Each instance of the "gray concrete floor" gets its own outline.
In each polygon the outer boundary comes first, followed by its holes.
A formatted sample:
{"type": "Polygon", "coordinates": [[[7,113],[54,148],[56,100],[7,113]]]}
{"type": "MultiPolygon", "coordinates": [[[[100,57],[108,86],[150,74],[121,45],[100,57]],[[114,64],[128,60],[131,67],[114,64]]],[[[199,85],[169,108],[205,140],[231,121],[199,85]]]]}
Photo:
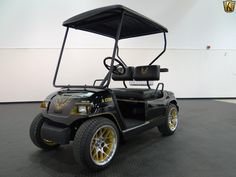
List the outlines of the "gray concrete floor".
{"type": "Polygon", "coordinates": [[[212,100],[179,100],[180,110],[180,124],[176,134],[170,137],[162,137],[157,129],[153,129],[131,139],[125,144],[120,145],[119,150],[111,166],[107,169],[101,172],[93,173],[81,171],[74,160],[71,145],[63,146],[57,150],[49,151],[43,151],[34,146],[29,139],[29,127],[32,120],[39,111],[38,104],[16,104],[0,105],[0,177],[48,177],[53,176],[60,177],[83,177],[87,176],[96,177],[189,177],[236,177],[236,104],[216,101],[212,100]]]}

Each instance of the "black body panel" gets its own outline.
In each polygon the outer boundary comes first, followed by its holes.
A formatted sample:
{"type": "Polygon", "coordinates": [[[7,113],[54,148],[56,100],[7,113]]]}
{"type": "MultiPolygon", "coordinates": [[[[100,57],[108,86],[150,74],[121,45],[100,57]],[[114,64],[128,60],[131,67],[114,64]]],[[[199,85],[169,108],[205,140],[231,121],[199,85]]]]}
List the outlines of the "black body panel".
{"type": "MultiPolygon", "coordinates": [[[[167,115],[166,114],[168,106],[171,102],[177,104],[176,100],[172,92],[162,91],[158,91],[156,95],[155,94],[148,98],[134,99],[128,95],[126,98],[121,98],[112,89],[76,89],[72,90],[62,90],[58,92],[53,96],[50,96],[51,100],[48,109],[42,112],[43,116],[49,120],[42,126],[42,135],[45,139],[49,139],[61,144],[67,144],[71,140],[73,140],[74,131],[86,120],[94,117],[106,117],[112,120],[117,126],[124,138],[126,138],[141,132],[145,130],[156,126],[164,121],[167,115]],[[87,115],[70,115],[70,111],[73,107],[75,105],[79,103],[86,103],[90,102],[93,106],[90,113],[87,115]],[[58,111],[55,106],[58,100],[62,101],[64,100],[65,105],[58,111]],[[65,100],[69,101],[67,104],[65,100]]],[[[123,88],[129,93],[130,89],[123,88]]],[[[137,88],[137,92],[141,92],[143,91],[137,88]]],[[[131,89],[134,93],[136,91],[131,89]]],[[[154,90],[148,90],[154,92],[154,90]]]]}
{"type": "Polygon", "coordinates": [[[43,116],[53,121],[69,126],[76,121],[85,119],[101,115],[110,115],[115,119],[121,130],[124,130],[126,126],[125,126],[123,122],[123,118],[127,118],[138,117],[142,117],[142,120],[149,120],[158,116],[164,115],[168,104],[175,99],[171,92],[163,91],[158,91],[155,95],[155,90],[149,89],[127,89],[124,88],[120,89],[116,89],[112,90],[108,89],[85,89],[64,90],[60,91],[55,95],[50,97],[51,99],[48,109],[42,111],[43,116]],[[82,103],[84,102],[88,102],[92,103],[93,107],[89,115],[70,115],[70,111],[75,103],[82,103]],[[57,100],[63,96],[63,99],[68,101],[61,110],[56,110],[55,105],[57,100]],[[132,97],[140,94],[144,95],[150,92],[151,97],[132,97]],[[128,93],[125,95],[120,95],[119,92],[128,93]],[[130,92],[135,92],[132,94],[127,94],[130,92]],[[91,96],[83,96],[88,94],[91,96]]]}

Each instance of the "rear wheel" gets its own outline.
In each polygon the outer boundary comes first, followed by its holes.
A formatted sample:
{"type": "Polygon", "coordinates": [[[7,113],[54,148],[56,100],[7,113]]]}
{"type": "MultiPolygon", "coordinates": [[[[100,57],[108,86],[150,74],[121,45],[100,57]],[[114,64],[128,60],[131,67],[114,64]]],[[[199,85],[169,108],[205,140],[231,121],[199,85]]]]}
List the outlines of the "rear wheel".
{"type": "Polygon", "coordinates": [[[44,139],[41,138],[41,128],[44,122],[45,122],[45,118],[41,115],[43,114],[38,114],[40,115],[37,115],[31,124],[30,129],[30,137],[33,143],[38,147],[42,149],[49,150],[54,149],[59,147],[59,144],[56,143],[50,140],[44,139]]]}
{"type": "Polygon", "coordinates": [[[111,162],[116,152],[118,146],[119,138],[119,134],[116,125],[110,120],[106,118],[101,117],[97,117],[97,118],[89,120],[83,123],[78,130],[76,134],[74,139],[73,150],[76,161],[78,162],[80,167],[87,169],[93,170],[95,171],[103,169],[108,166],[111,162]]]}
{"type": "Polygon", "coordinates": [[[178,125],[178,110],[176,105],[174,104],[170,104],[168,108],[167,114],[167,118],[165,119],[164,123],[158,126],[159,131],[165,136],[169,136],[173,134],[176,130],[178,125]]]}

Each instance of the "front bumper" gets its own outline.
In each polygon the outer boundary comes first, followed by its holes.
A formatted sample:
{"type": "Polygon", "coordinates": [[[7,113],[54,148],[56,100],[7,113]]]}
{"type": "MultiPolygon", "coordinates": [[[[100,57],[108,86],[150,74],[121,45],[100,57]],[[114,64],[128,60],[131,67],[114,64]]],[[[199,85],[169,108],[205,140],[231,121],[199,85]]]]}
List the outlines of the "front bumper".
{"type": "Polygon", "coordinates": [[[70,139],[71,135],[71,128],[67,127],[60,127],[53,125],[50,124],[46,122],[44,122],[41,128],[41,138],[44,139],[52,141],[58,144],[69,144],[70,139]]]}
{"type": "Polygon", "coordinates": [[[43,117],[44,117],[54,122],[62,124],[69,126],[74,122],[78,120],[79,119],[83,119],[89,117],[86,115],[87,116],[82,115],[78,116],[67,116],[59,115],[49,114],[45,111],[43,112],[42,113],[43,117]]]}

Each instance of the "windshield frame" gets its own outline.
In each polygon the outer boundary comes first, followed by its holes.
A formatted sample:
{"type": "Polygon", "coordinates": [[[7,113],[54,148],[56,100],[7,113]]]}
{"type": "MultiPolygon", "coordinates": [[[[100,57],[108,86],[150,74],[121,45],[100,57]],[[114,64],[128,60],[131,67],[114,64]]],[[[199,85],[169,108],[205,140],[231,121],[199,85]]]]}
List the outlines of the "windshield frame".
{"type": "Polygon", "coordinates": [[[114,70],[113,64],[114,66],[114,61],[116,53],[118,46],[118,42],[119,40],[122,27],[122,25],[124,17],[124,11],[121,16],[120,22],[117,30],[114,47],[113,50],[112,58],[111,62],[110,69],[103,79],[102,80],[101,84],[99,86],[91,85],[60,85],[56,84],[56,81],[60,65],[62,59],[63,53],[67,38],[69,30],[69,27],[66,28],[66,30],[60,53],[59,58],[56,69],[53,81],[53,86],[57,88],[59,87],[60,88],[108,88],[111,80],[112,74],[113,68],[114,70]]]}

